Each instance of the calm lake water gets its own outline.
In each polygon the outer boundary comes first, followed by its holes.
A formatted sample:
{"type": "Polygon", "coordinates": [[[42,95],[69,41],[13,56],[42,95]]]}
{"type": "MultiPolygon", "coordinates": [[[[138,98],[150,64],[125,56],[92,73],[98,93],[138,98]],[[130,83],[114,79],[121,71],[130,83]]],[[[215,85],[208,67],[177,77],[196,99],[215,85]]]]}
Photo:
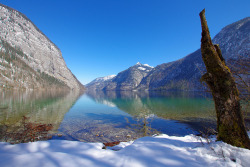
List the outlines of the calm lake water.
{"type": "Polygon", "coordinates": [[[29,137],[38,131],[35,127],[40,124],[50,125],[49,132],[53,139],[59,139],[76,140],[88,142],[101,142],[124,141],[135,139],[139,137],[160,133],[164,133],[171,135],[183,136],[192,133],[198,133],[205,126],[215,127],[215,122],[213,104],[210,97],[202,93],[196,92],[168,92],[162,93],[152,92],[148,93],[128,92],[89,92],[81,95],[77,92],[0,92],[0,134],[1,141],[16,142],[13,140],[22,140],[16,137],[24,133],[25,126],[33,128],[32,132],[28,132],[29,137]]]}

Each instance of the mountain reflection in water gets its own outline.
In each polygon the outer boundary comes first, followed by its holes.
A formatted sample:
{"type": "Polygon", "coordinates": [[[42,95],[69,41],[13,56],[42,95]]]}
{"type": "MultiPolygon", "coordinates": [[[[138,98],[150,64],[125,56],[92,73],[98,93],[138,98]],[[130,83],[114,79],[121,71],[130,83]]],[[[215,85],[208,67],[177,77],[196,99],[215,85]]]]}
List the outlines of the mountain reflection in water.
{"type": "MultiPolygon", "coordinates": [[[[211,96],[205,92],[179,92],[175,91],[167,92],[128,92],[124,91],[118,92],[113,91],[105,92],[98,92],[92,91],[87,93],[89,97],[90,97],[99,103],[115,106],[121,110],[129,114],[134,117],[142,116],[153,115],[159,118],[174,120],[178,120],[180,122],[185,123],[192,127],[193,131],[201,131],[205,128],[215,128],[216,124],[214,106],[211,96]]],[[[165,128],[164,126],[160,129],[165,128]]]]}
{"type": "Polygon", "coordinates": [[[79,92],[49,91],[3,91],[0,95],[0,130],[1,134],[0,137],[1,141],[7,141],[13,143],[17,143],[21,141],[15,141],[18,134],[24,134],[23,129],[24,124],[29,124],[30,126],[41,125],[48,125],[53,127],[48,130],[50,134],[56,133],[65,115],[74,104],[81,94],[79,92]],[[10,134],[11,138],[6,134],[10,134]]]}
{"type": "Polygon", "coordinates": [[[213,105],[211,99],[206,97],[202,94],[186,92],[170,92],[166,93],[152,92],[88,92],[82,95],[78,92],[33,92],[1,92],[0,99],[0,131],[2,135],[0,136],[1,141],[16,142],[14,137],[9,137],[3,134],[11,133],[20,134],[23,128],[23,119],[27,117],[26,121],[37,131],[37,128],[41,123],[53,139],[77,140],[87,142],[103,142],[124,141],[133,140],[140,137],[160,133],[164,133],[171,135],[183,136],[192,133],[196,133],[204,126],[215,126],[215,121],[213,111],[213,105]],[[51,125],[52,128],[46,126],[44,125],[51,125]]]}
{"type": "Polygon", "coordinates": [[[213,105],[210,97],[204,97],[204,94],[198,94],[187,92],[170,92],[166,93],[152,92],[117,92],[113,91],[107,92],[88,92],[80,98],[72,108],[66,115],[59,129],[62,133],[65,139],[74,140],[78,140],[90,142],[100,142],[125,141],[135,139],[147,135],[152,135],[158,133],[163,133],[180,136],[192,133],[196,133],[205,126],[214,126],[215,124],[213,112],[213,105]]]}

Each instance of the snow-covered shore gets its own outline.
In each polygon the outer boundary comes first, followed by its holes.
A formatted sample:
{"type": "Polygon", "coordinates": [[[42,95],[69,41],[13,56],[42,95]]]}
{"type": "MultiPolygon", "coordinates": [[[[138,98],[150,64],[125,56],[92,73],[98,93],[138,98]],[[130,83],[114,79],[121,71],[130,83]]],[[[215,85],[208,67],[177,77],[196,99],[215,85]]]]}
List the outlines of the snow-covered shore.
{"type": "Polygon", "coordinates": [[[37,142],[12,145],[5,143],[0,143],[0,166],[3,167],[55,167],[59,166],[66,167],[117,167],[145,167],[188,166],[192,167],[205,166],[212,166],[216,167],[225,166],[250,166],[250,150],[239,148],[220,142],[216,142],[213,140],[209,144],[205,140],[193,135],[189,135],[184,137],[179,137],[164,135],[158,135],[160,136],[144,137],[132,142],[125,142],[111,148],[103,149],[103,143],[85,143],[76,141],[56,140],[41,141],[37,142]]]}

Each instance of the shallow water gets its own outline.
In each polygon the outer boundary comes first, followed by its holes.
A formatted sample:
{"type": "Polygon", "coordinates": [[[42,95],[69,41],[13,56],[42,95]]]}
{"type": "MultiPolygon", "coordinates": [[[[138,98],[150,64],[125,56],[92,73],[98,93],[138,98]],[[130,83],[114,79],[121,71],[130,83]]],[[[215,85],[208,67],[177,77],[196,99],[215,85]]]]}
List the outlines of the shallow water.
{"type": "MultiPolygon", "coordinates": [[[[185,92],[169,92],[161,93],[153,92],[149,93],[145,92],[141,93],[135,92],[89,92],[82,95],[77,92],[1,92],[0,97],[0,130],[2,135],[0,137],[3,142],[4,140],[14,142],[21,139],[14,138],[12,134],[18,134],[23,133],[23,124],[32,123],[32,127],[42,124],[53,126],[47,133],[54,139],[59,139],[76,140],[88,142],[101,142],[124,141],[135,139],[139,137],[161,133],[165,133],[169,135],[174,135],[181,136],[192,133],[198,133],[204,123],[206,127],[208,122],[214,123],[214,118],[213,105],[210,97],[203,93],[185,92]]],[[[30,136],[36,129],[31,132],[27,133],[30,136]]]]}

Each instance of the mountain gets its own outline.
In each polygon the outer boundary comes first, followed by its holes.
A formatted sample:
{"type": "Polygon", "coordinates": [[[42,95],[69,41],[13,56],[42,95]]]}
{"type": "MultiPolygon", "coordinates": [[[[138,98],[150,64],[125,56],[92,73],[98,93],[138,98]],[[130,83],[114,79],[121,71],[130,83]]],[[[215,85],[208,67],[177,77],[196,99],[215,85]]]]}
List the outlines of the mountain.
{"type": "Polygon", "coordinates": [[[111,76],[101,77],[97,78],[92,81],[86,85],[85,84],[86,88],[93,90],[101,90],[105,87],[106,87],[110,80],[111,80],[115,77],[117,76],[115,75],[109,75],[111,76]]]}
{"type": "Polygon", "coordinates": [[[171,90],[197,90],[202,89],[202,86],[199,80],[200,80],[201,75],[201,71],[204,71],[205,68],[203,64],[200,49],[193,53],[179,60],[173,62],[167,63],[162,64],[157,66],[144,78],[143,79],[140,84],[137,88],[137,90],[171,90]]]}
{"type": "Polygon", "coordinates": [[[102,79],[98,78],[86,85],[86,88],[89,90],[103,90],[107,91],[112,90],[118,91],[129,90],[134,90],[140,83],[143,78],[148,75],[148,73],[154,68],[146,64],[142,64],[138,62],[138,63],[131,67],[119,73],[118,74],[118,75],[111,78],[107,80],[103,81],[102,79]]]}
{"type": "MultiPolygon", "coordinates": [[[[183,58],[176,61],[159,65],[154,68],[146,67],[139,63],[132,67],[120,73],[114,78],[108,82],[105,82],[104,86],[98,88],[97,90],[149,90],[153,91],[168,90],[203,90],[204,87],[200,81],[201,76],[205,73],[206,70],[202,60],[201,52],[200,48],[194,52],[190,54],[183,58]],[[145,70],[140,70],[139,68],[140,66],[147,69],[145,70]]],[[[237,67],[235,71],[240,71],[244,68],[247,74],[243,76],[248,79],[247,82],[249,81],[249,67],[248,62],[250,61],[249,57],[250,53],[250,17],[248,17],[229,25],[224,28],[214,37],[213,42],[215,44],[219,44],[224,58],[231,69],[237,67]],[[239,60],[241,65],[236,65],[239,60]],[[242,65],[244,61],[244,67],[242,65]]],[[[92,89],[92,86],[87,88],[92,89]]]]}
{"type": "Polygon", "coordinates": [[[249,58],[250,52],[250,17],[248,17],[241,20],[231,24],[222,29],[215,37],[213,40],[214,45],[215,44],[219,44],[224,57],[226,60],[233,59],[238,59],[238,57],[243,58],[249,58]]]}
{"type": "Polygon", "coordinates": [[[136,89],[138,85],[139,85],[143,78],[147,76],[149,72],[154,68],[146,64],[142,64],[138,62],[137,64],[119,73],[118,74],[115,78],[110,81],[109,81],[108,85],[102,89],[106,91],[112,90],[119,91],[132,90],[136,89]]]}
{"type": "Polygon", "coordinates": [[[31,89],[64,88],[68,88],[76,90],[80,90],[84,89],[83,85],[81,84],[67,67],[60,50],[53,42],[36,27],[34,23],[23,14],[13,9],[2,4],[0,4],[0,42],[1,46],[0,53],[0,88],[13,88],[20,89],[18,88],[31,89]]]}
{"type": "MultiPolygon", "coordinates": [[[[204,89],[203,85],[200,82],[201,75],[205,72],[205,67],[203,63],[200,49],[187,56],[179,60],[172,62],[159,65],[152,70],[149,75],[144,78],[136,90],[146,90],[144,89],[153,90],[199,90],[204,89]]],[[[219,44],[224,58],[228,63],[232,64],[236,61],[244,59],[249,62],[250,48],[250,17],[246,18],[229,25],[224,28],[214,37],[213,42],[215,44],[219,44]]]]}

